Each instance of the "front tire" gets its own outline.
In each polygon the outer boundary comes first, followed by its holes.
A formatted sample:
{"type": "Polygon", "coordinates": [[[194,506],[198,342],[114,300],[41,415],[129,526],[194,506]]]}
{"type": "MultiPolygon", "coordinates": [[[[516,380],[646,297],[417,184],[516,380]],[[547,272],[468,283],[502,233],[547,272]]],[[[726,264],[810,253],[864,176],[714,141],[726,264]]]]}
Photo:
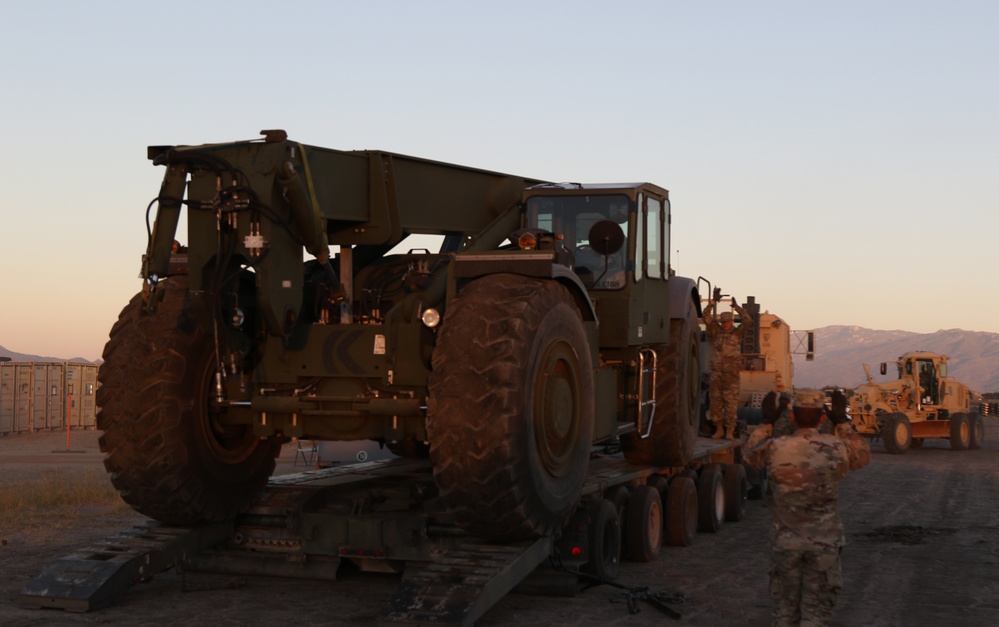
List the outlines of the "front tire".
{"type": "Polygon", "coordinates": [[[882,437],[885,448],[890,454],[904,454],[910,447],[912,440],[912,428],[909,419],[905,414],[899,413],[892,413],[887,416],[882,427],[882,437]]]}
{"type": "Polygon", "coordinates": [[[274,469],[280,443],[275,437],[263,441],[246,426],[223,426],[210,403],[215,360],[214,343],[195,323],[188,308],[186,278],[178,275],[159,284],[167,291],[157,313],[150,315],[145,312],[143,299],[137,294],[123,310],[110,334],[99,373],[97,428],[104,432],[99,441],[113,485],[134,509],[165,524],[188,525],[229,519],[248,509],[265,486],[274,469]]]}
{"type": "Polygon", "coordinates": [[[579,313],[569,292],[558,283],[499,273],[469,283],[449,307],[433,354],[427,424],[434,475],[444,504],[459,526],[474,534],[504,540],[537,537],[557,530],[568,520],[577,505],[588,466],[594,426],[593,374],[586,333],[579,313]]]}

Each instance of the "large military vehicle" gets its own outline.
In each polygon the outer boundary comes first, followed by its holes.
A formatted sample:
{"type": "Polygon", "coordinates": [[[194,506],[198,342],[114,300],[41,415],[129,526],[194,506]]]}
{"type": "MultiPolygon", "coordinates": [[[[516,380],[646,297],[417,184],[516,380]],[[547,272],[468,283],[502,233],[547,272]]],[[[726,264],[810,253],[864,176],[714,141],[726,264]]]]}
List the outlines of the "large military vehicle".
{"type": "MultiPolygon", "coordinates": [[[[739,419],[751,425],[760,423],[762,419],[761,404],[768,391],[793,393],[794,355],[801,355],[807,361],[814,360],[816,348],[814,330],[794,330],[784,319],[768,310],[761,311],[761,307],[754,296],[748,296],[741,306],[753,319],[748,325],[743,337],[739,398],[739,419]]],[[[702,363],[710,364],[713,350],[710,343],[704,338],[702,345],[702,363]]],[[[747,325],[737,311],[732,311],[736,325],[747,325]]],[[[719,299],[723,304],[731,296],[721,295],[719,299]]],[[[710,428],[704,426],[703,430],[710,433],[710,428]]]]}
{"type": "MultiPolygon", "coordinates": [[[[879,383],[874,381],[868,365],[864,364],[867,383],[856,388],[850,397],[849,408],[852,422],[859,433],[873,437],[881,437],[888,453],[903,454],[911,447],[920,447],[925,439],[934,438],[949,439],[952,449],[961,450],[980,448],[984,440],[984,424],[980,415],[971,410],[972,391],[967,386],[948,376],[948,356],[930,352],[907,352],[897,360],[898,380],[879,383]]],[[[880,369],[882,375],[888,374],[888,363],[882,361],[880,369]]]]}
{"type": "Polygon", "coordinates": [[[265,131],[263,140],[210,145],[150,147],[149,158],[166,169],[142,265],[143,288],[122,311],[104,350],[97,401],[106,467],[123,498],[137,510],[166,524],[187,525],[230,519],[248,508],[266,484],[281,444],[293,437],[321,440],[377,440],[402,457],[429,457],[441,502],[456,524],[468,532],[493,539],[535,538],[561,528],[577,508],[593,444],[618,440],[629,462],[683,467],[689,460],[696,440],[700,367],[698,337],[700,301],[694,280],[673,276],[668,264],[670,207],[667,190],[649,183],[610,185],[558,184],[377,151],[338,151],[291,142],[283,131],[265,131]],[[440,249],[395,249],[411,235],[437,235],[440,249]],[[177,241],[182,208],[186,208],[187,243],[177,241]]]}

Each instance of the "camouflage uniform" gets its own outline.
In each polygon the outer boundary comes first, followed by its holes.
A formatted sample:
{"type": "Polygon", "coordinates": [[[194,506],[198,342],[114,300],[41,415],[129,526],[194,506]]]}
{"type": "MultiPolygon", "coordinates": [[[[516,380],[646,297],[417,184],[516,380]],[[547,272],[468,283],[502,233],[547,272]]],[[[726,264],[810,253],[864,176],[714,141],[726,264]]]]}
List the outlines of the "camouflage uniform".
{"type": "MultiPolygon", "coordinates": [[[[773,425],[773,437],[779,437],[788,435],[792,435],[795,431],[795,427],[791,419],[791,409],[789,404],[780,414],[773,425]]],[[[781,397],[790,399],[790,395],[786,392],[782,392],[781,397]]]]}
{"type": "MultiPolygon", "coordinates": [[[[703,319],[708,339],[712,342],[713,351],[710,378],[709,403],[712,419],[717,428],[723,428],[730,433],[734,433],[737,417],[740,386],[740,374],[742,367],[742,344],[746,325],[751,324],[752,318],[747,312],[733,302],[733,308],[741,315],[741,325],[727,330],[722,325],[714,316],[715,302],[712,301],[705,309],[703,319]]],[[[732,315],[728,312],[721,314],[722,320],[732,315]]]]}
{"type": "MultiPolygon", "coordinates": [[[[770,593],[774,604],[773,613],[774,625],[828,625],[842,582],[840,553],[845,540],[837,509],[839,481],[851,470],[862,468],[870,461],[870,450],[866,441],[848,424],[836,425],[836,435],[820,434],[816,428],[800,428],[791,436],[772,438],[772,425],[762,425],[753,432],[746,446],[746,462],[756,468],[767,468],[776,486],[771,545],[770,593]]],[[[818,391],[799,391],[795,398],[795,407],[822,407],[823,396],[818,391]]]]}

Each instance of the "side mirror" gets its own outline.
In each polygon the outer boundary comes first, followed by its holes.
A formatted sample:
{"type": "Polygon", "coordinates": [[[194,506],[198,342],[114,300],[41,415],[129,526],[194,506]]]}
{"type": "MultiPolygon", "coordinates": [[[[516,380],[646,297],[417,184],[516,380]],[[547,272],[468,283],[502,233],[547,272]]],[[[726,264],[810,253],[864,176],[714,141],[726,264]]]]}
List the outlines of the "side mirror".
{"type": "Polygon", "coordinates": [[[589,244],[592,250],[601,255],[611,255],[619,251],[623,245],[625,240],[625,234],[618,224],[610,220],[600,220],[592,225],[589,231],[588,236],[589,244]]]}

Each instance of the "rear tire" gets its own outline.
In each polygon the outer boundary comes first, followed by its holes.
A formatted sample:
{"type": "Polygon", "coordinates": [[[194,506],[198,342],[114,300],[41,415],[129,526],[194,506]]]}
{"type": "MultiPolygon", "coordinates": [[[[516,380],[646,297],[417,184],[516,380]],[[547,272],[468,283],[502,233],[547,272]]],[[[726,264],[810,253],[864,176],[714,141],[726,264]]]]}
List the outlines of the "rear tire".
{"type": "Polygon", "coordinates": [[[745,467],[741,464],[735,463],[725,465],[723,478],[725,499],[725,520],[731,522],[740,522],[745,516],[748,498],[748,482],[745,467]]]}
{"type": "Polygon", "coordinates": [[[976,450],[981,448],[985,440],[984,423],[982,416],[979,414],[972,414],[969,416],[970,432],[970,436],[969,449],[976,450]]]}
{"type": "Polygon", "coordinates": [[[689,546],[693,543],[698,525],[698,502],[697,489],[693,480],[687,476],[680,475],[673,478],[669,485],[667,493],[666,522],[666,533],[667,541],[670,546],[689,546]]]}
{"type": "Polygon", "coordinates": [[[470,282],[449,307],[433,354],[427,424],[434,475],[443,502],[459,526],[474,534],[502,541],[542,536],[563,527],[577,505],[586,474],[594,429],[593,375],[586,333],[579,313],[569,292],[558,283],[499,273],[470,282]]]}
{"type": "Polygon", "coordinates": [[[883,422],[881,433],[885,448],[890,454],[904,454],[910,447],[912,440],[912,428],[909,419],[905,414],[899,413],[893,413],[886,416],[884,423],[883,422]]]}
{"type": "Polygon", "coordinates": [[[104,362],[99,371],[97,428],[104,432],[99,441],[112,482],[124,500],[141,513],[168,525],[189,525],[231,519],[251,506],[274,470],[280,444],[277,438],[261,439],[247,426],[227,426],[220,423],[217,412],[210,406],[215,359],[214,341],[198,327],[190,313],[187,297],[187,276],[176,276],[159,283],[166,292],[156,314],[148,315],[141,295],[136,295],[120,314],[103,353],[104,362]]]}
{"type": "Polygon", "coordinates": [[[964,413],[957,413],[950,416],[950,442],[952,450],[966,450],[970,448],[971,440],[971,428],[968,415],[964,413]]]}
{"type": "Polygon", "coordinates": [[[657,348],[658,361],[656,376],[656,403],[652,429],[649,437],[642,439],[636,431],[621,436],[622,449],[627,460],[631,463],[662,466],[684,466],[689,462],[697,436],[700,410],[700,348],[698,320],[695,308],[691,304],[685,319],[671,319],[669,344],[657,348]]]}
{"type": "Polygon", "coordinates": [[[628,506],[626,528],[628,556],[631,561],[642,562],[650,562],[657,558],[661,548],[664,524],[661,499],[657,490],[649,486],[638,486],[632,490],[628,506]]]}
{"type": "Polygon", "coordinates": [[[699,529],[704,532],[717,533],[723,521],[725,509],[725,496],[722,483],[722,476],[717,466],[711,465],[702,470],[699,481],[698,488],[699,520],[699,529]]]}

